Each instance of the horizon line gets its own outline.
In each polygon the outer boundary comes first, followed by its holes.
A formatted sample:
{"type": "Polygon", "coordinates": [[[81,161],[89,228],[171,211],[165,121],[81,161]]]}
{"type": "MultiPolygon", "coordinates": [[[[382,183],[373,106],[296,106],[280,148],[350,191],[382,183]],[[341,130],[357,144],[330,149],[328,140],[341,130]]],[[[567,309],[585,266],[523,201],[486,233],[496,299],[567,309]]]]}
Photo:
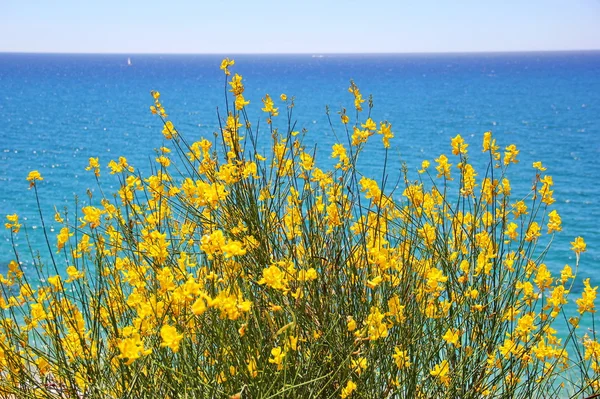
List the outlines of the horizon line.
{"type": "Polygon", "coordinates": [[[600,48],[594,49],[570,49],[548,50],[492,50],[446,51],[440,51],[384,52],[229,52],[168,52],[164,53],[158,52],[79,52],[31,51],[6,51],[0,50],[0,54],[29,54],[33,55],[37,54],[44,55],[152,55],[167,56],[190,55],[214,55],[224,56],[257,55],[274,56],[283,55],[318,55],[322,56],[343,55],[440,55],[483,54],[504,54],[527,53],[571,53],[594,52],[600,52],[600,48]]]}

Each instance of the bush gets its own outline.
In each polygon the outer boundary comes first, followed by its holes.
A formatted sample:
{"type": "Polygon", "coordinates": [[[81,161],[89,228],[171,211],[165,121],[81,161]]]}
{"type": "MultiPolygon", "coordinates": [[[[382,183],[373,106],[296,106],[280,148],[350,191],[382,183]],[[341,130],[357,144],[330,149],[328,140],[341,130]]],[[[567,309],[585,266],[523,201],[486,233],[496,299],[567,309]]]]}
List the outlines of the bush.
{"type": "MultiPolygon", "coordinates": [[[[62,227],[56,238],[46,237],[49,262],[38,264],[35,281],[21,271],[18,250],[6,276],[0,276],[2,322],[0,328],[0,397],[212,397],[237,398],[308,397],[414,398],[547,397],[592,395],[598,388],[600,346],[594,337],[579,333],[578,325],[583,316],[593,317],[596,292],[587,279],[582,297],[576,300],[578,312],[570,317],[564,311],[585,242],[580,236],[571,243],[578,262],[554,277],[543,262],[554,232],[561,231],[561,217],[553,209],[553,180],[541,163],[536,161],[534,185],[524,198],[512,198],[508,170],[516,164],[519,150],[511,144],[502,151],[489,131],[483,135],[483,150],[472,153],[460,135],[451,139],[451,158],[441,154],[433,166],[426,160],[414,181],[403,165],[401,191],[386,188],[387,154],[393,126],[370,119],[371,100],[366,118],[361,118],[365,101],[353,81],[350,87],[356,113],[342,109],[331,123],[333,133],[344,131],[343,139],[333,146],[328,168],[318,168],[316,149],[304,147],[304,132],[293,131],[294,99],[281,95],[279,108],[269,94],[261,101],[272,140],[271,154],[258,153],[258,127],[250,124],[241,76],[229,74],[233,61],[222,62],[229,92],[220,131],[213,139],[188,142],[169,119],[156,91],[151,111],[164,121],[163,135],[173,145],[157,149],[155,172],[143,179],[123,157],[107,166],[120,181],[119,191],[98,199],[90,195],[89,205],[54,215],[62,227]],[[367,142],[380,139],[386,154],[379,181],[360,174],[357,162],[367,142]],[[486,159],[487,167],[477,172],[469,157],[486,159]],[[568,318],[568,334],[559,337],[555,326],[568,318]]],[[[34,170],[27,178],[37,198],[43,177],[34,170]]],[[[17,215],[6,216],[13,240],[21,226],[17,215]]],[[[97,158],[91,158],[88,169],[100,184],[101,168],[97,158]]]]}

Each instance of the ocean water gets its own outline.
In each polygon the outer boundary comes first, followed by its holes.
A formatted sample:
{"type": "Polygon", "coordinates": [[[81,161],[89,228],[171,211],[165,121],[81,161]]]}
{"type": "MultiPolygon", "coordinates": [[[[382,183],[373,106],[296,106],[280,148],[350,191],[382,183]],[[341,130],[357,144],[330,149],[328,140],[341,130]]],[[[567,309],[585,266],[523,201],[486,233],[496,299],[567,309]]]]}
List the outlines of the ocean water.
{"type": "MultiPolygon", "coordinates": [[[[480,152],[482,133],[492,130],[500,145],[516,144],[520,149],[520,163],[511,169],[513,192],[525,193],[534,178],[531,162],[541,160],[554,178],[556,206],[563,219],[563,232],[557,234],[545,262],[555,271],[575,262],[569,243],[576,235],[584,236],[589,249],[582,257],[579,274],[600,283],[600,165],[600,52],[396,55],[231,55],[237,61],[232,70],[243,75],[251,118],[258,120],[264,94],[268,93],[276,100],[282,92],[295,97],[294,117],[298,128],[308,129],[306,143],[316,146],[318,158],[328,158],[335,138],[325,115],[326,104],[336,122],[340,108],[346,107],[352,116],[353,100],[347,89],[352,78],[365,96],[374,95],[373,120],[391,122],[395,134],[388,169],[393,182],[403,160],[414,173],[422,161],[450,153],[450,138],[460,133],[470,144],[471,153],[480,152]]],[[[54,207],[73,206],[76,196],[85,203],[87,187],[98,196],[93,174],[84,170],[91,156],[99,156],[102,166],[122,155],[141,171],[148,171],[156,149],[163,144],[160,120],[149,112],[151,90],[160,90],[163,103],[178,130],[188,138],[211,137],[218,128],[217,108],[224,112],[224,77],[219,67],[222,55],[132,55],[130,66],[125,55],[0,54],[0,215],[18,213],[32,237],[39,237],[41,227],[35,198],[25,179],[29,171],[37,168],[46,179],[39,186],[41,204],[50,233],[59,229],[52,217],[54,207]]],[[[364,174],[380,178],[382,154],[379,145],[363,154],[362,165],[364,174]]],[[[0,274],[14,256],[8,232],[2,228],[0,235],[0,274]]],[[[29,258],[23,233],[17,243],[26,263],[29,258]]],[[[260,146],[268,146],[268,131],[262,128],[260,146]]],[[[34,251],[43,248],[43,240],[32,239],[34,251]]],[[[117,188],[108,180],[103,189],[109,193],[117,188]]]]}

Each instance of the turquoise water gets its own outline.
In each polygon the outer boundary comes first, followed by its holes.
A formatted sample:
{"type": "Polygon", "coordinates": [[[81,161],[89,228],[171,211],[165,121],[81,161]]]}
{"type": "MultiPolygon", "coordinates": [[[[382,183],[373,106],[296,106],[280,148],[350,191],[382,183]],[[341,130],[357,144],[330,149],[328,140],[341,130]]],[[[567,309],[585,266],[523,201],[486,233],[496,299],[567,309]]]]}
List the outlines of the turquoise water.
{"type": "MultiPolygon", "coordinates": [[[[252,120],[259,118],[262,98],[266,92],[276,99],[282,93],[295,97],[298,128],[308,128],[307,142],[315,144],[322,159],[328,157],[334,139],[324,111],[328,104],[334,116],[343,106],[352,109],[352,98],[347,89],[352,78],[365,96],[374,95],[373,120],[392,122],[395,135],[388,172],[394,177],[402,159],[415,171],[423,160],[449,153],[450,138],[459,133],[471,144],[472,153],[479,152],[483,131],[492,130],[501,144],[516,143],[521,150],[519,165],[512,169],[513,190],[525,193],[534,175],[530,163],[541,159],[554,179],[556,206],[563,219],[564,231],[558,234],[546,262],[553,271],[575,262],[568,243],[579,234],[589,243],[579,271],[580,277],[592,277],[600,285],[600,188],[598,184],[600,149],[600,52],[447,55],[335,55],[235,56],[234,71],[243,75],[252,120]]],[[[53,206],[73,205],[75,195],[86,201],[86,189],[96,187],[92,174],[84,171],[90,156],[99,156],[103,165],[123,154],[134,166],[147,171],[155,149],[163,144],[160,121],[147,110],[152,103],[150,90],[161,91],[163,103],[178,129],[188,138],[209,137],[218,129],[217,106],[223,109],[224,78],[219,66],[222,55],[183,55],[179,56],[133,55],[129,67],[125,55],[68,55],[0,54],[0,215],[18,213],[34,237],[41,231],[35,198],[25,179],[29,171],[37,168],[46,179],[39,187],[48,230],[58,228],[52,218],[53,206]]],[[[363,160],[365,175],[381,176],[381,150],[369,149],[363,160]]],[[[7,230],[0,232],[0,274],[13,257],[7,230]]],[[[18,243],[21,251],[26,247],[23,236],[18,243]]],[[[36,249],[42,247],[39,240],[34,240],[36,249]]],[[[264,129],[261,137],[269,138],[264,129]]],[[[103,187],[110,193],[110,184],[103,187]]]]}

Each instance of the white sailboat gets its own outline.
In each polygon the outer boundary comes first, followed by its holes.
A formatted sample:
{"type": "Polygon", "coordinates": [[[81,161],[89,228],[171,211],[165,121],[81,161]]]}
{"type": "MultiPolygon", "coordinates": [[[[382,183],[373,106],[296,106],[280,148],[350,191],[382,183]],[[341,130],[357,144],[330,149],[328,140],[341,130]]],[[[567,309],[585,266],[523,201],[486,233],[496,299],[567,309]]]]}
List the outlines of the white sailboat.
{"type": "Polygon", "coordinates": [[[129,56],[127,59],[127,64],[128,66],[132,66],[131,58],[129,56]]]}

